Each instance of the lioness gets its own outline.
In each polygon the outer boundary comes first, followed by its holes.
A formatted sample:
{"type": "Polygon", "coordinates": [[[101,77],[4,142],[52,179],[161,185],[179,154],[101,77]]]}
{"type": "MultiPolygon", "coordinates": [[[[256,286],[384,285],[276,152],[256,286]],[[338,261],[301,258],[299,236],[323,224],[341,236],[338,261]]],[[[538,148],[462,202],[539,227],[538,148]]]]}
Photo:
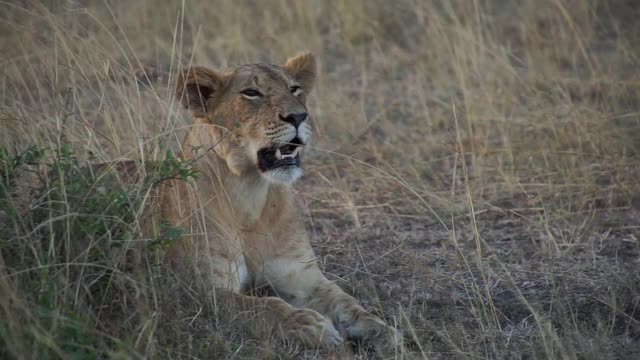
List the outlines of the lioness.
{"type": "Polygon", "coordinates": [[[346,339],[370,342],[386,351],[394,349],[400,342],[398,332],[376,316],[368,312],[354,299],[325,277],[319,269],[296,206],[292,184],[302,175],[301,162],[304,149],[311,139],[311,119],[305,104],[316,78],[316,61],[311,53],[303,53],[288,60],[284,65],[254,64],[233,67],[221,72],[201,67],[190,67],[179,75],[176,96],[194,115],[195,123],[189,130],[182,147],[184,159],[198,159],[193,164],[199,172],[199,178],[190,182],[177,181],[168,188],[162,205],[164,217],[191,234],[169,253],[173,258],[193,265],[216,301],[230,301],[250,321],[261,321],[268,328],[298,340],[309,346],[331,348],[340,344],[346,339]],[[261,297],[245,295],[243,291],[268,285],[277,296],[261,297]]]}

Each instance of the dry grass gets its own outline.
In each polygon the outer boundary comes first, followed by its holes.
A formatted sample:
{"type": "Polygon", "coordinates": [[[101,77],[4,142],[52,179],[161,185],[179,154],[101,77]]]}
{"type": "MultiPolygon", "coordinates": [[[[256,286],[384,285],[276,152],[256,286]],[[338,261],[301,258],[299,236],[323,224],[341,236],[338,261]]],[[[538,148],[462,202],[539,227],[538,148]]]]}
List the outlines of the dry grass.
{"type": "MultiPolygon", "coordinates": [[[[404,332],[411,351],[397,358],[492,358],[632,359],[640,357],[640,117],[640,7],[632,0],[414,1],[191,1],[185,2],[37,1],[0,2],[0,145],[18,154],[33,145],[56,149],[70,142],[80,160],[109,161],[122,157],[160,161],[167,147],[176,148],[191,119],[171,99],[170,84],[177,68],[193,63],[218,67],[256,61],[279,62],[301,50],[312,50],[319,58],[321,76],[310,105],[315,119],[315,148],[309,157],[305,179],[298,186],[301,201],[308,209],[308,228],[327,275],[404,332]],[[156,66],[151,88],[133,80],[141,67],[156,66]]],[[[87,214],[75,214],[70,189],[59,189],[58,215],[26,192],[29,188],[19,181],[21,195],[11,200],[17,215],[0,211],[0,357],[31,359],[62,358],[276,358],[325,356],[259,341],[228,326],[230,321],[215,315],[212,305],[172,278],[159,251],[128,247],[132,256],[98,253],[104,242],[128,238],[126,233],[78,237],[70,223],[87,214]]]]}

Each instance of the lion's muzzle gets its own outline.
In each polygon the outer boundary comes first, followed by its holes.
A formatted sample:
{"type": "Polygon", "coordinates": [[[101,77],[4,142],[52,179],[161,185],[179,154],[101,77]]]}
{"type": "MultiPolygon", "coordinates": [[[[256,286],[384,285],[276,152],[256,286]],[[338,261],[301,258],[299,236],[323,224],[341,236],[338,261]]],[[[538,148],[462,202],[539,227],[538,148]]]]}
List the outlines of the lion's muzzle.
{"type": "Polygon", "coordinates": [[[301,163],[301,152],[304,144],[297,136],[288,143],[283,145],[275,144],[269,147],[258,150],[258,166],[260,170],[264,172],[285,167],[300,167],[301,163]]]}

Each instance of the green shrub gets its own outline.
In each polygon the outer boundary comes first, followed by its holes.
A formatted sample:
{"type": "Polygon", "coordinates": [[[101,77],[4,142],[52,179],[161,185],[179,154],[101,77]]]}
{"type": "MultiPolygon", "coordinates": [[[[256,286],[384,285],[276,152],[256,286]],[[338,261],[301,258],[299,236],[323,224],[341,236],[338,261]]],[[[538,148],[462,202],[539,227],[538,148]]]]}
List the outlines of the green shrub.
{"type": "Polygon", "coordinates": [[[128,343],[127,336],[112,336],[114,330],[100,326],[104,317],[122,319],[122,326],[132,330],[139,330],[145,309],[132,309],[148,294],[138,283],[147,281],[163,267],[143,265],[162,265],[162,252],[154,251],[158,245],[166,246],[180,239],[182,230],[161,222],[159,236],[145,239],[140,221],[158,186],[172,179],[185,180],[198,176],[188,162],[181,162],[169,150],[162,161],[144,163],[131,161],[109,164],[82,164],[70,143],[55,149],[36,147],[15,154],[0,146],[0,280],[0,287],[6,295],[0,302],[0,358],[31,356],[38,359],[58,358],[95,359],[116,351],[128,357],[135,354],[135,342],[128,343]]]}

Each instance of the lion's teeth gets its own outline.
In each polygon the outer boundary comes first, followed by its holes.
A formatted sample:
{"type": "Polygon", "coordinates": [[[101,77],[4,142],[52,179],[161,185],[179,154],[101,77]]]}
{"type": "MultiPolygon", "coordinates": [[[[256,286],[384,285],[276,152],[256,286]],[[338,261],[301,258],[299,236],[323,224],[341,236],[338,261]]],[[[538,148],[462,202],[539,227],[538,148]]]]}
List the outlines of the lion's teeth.
{"type": "Polygon", "coordinates": [[[293,157],[296,157],[301,150],[301,147],[296,147],[292,154],[293,157]]]}
{"type": "Polygon", "coordinates": [[[280,150],[279,147],[276,151],[275,155],[276,157],[276,159],[281,159],[282,157],[282,155],[280,150]]]}

